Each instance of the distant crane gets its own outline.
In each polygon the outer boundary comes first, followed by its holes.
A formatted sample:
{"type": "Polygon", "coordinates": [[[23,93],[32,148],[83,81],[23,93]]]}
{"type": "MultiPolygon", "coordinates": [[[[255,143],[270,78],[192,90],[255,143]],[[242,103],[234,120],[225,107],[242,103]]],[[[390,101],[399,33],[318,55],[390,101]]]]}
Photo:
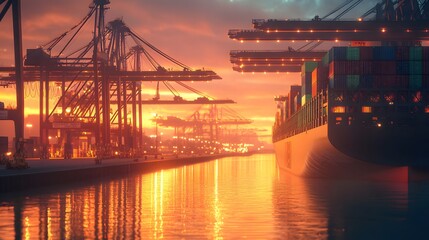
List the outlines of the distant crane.
{"type": "Polygon", "coordinates": [[[197,110],[185,120],[176,117],[170,116],[166,118],[157,118],[152,120],[155,121],[161,126],[175,128],[175,136],[183,135],[190,132],[193,138],[200,138],[212,141],[220,140],[222,138],[221,127],[228,125],[234,125],[234,126],[251,124],[253,121],[242,116],[235,111],[228,107],[223,107],[218,109],[217,105],[210,105],[208,111],[197,110]]]}

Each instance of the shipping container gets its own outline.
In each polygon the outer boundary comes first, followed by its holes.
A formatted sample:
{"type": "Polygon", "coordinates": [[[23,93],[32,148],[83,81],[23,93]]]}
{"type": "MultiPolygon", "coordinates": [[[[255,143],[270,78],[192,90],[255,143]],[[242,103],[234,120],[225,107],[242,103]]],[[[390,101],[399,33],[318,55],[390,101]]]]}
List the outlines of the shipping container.
{"type": "Polygon", "coordinates": [[[303,75],[307,73],[311,73],[316,67],[317,69],[318,63],[319,62],[314,61],[310,61],[308,62],[304,62],[301,69],[301,74],[303,75]]]}
{"type": "Polygon", "coordinates": [[[397,61],[396,64],[396,74],[401,75],[409,75],[410,73],[410,62],[408,61],[397,61]]]}
{"type": "Polygon", "coordinates": [[[329,84],[330,88],[337,89],[346,89],[347,87],[347,77],[344,75],[334,75],[336,76],[329,77],[329,84]]]}
{"type": "Polygon", "coordinates": [[[297,103],[297,99],[301,100],[300,99],[301,86],[299,85],[293,85],[290,87],[289,96],[289,105],[290,103],[289,112],[290,110],[289,115],[290,116],[296,111],[297,107],[297,105],[301,105],[300,101],[298,102],[297,103]]]}
{"type": "Polygon", "coordinates": [[[429,61],[429,47],[422,47],[422,60],[425,61],[429,61]]]}
{"type": "Polygon", "coordinates": [[[395,49],[395,59],[401,61],[409,61],[410,59],[410,54],[409,47],[405,46],[397,46],[395,49]]]}
{"type": "Polygon", "coordinates": [[[294,98],[293,112],[295,113],[296,112],[301,108],[301,99],[300,95],[296,95],[294,98]]]}
{"type": "Polygon", "coordinates": [[[422,87],[422,75],[409,75],[409,87],[412,89],[418,89],[422,87]]]}
{"type": "Polygon", "coordinates": [[[322,63],[324,67],[325,65],[325,67],[329,65],[330,59],[329,55],[330,57],[329,51],[322,59],[322,63]]]}
{"type": "Polygon", "coordinates": [[[422,88],[427,89],[429,88],[429,75],[423,75],[422,80],[422,88]]]}
{"type": "Polygon", "coordinates": [[[347,47],[334,47],[329,51],[329,55],[330,61],[337,60],[335,61],[342,60],[347,60],[347,47]]]}
{"type": "Polygon", "coordinates": [[[422,62],[422,74],[425,75],[429,75],[429,60],[426,60],[422,62]]]}
{"type": "Polygon", "coordinates": [[[418,46],[416,47],[409,47],[409,60],[414,60],[421,61],[422,59],[423,51],[422,47],[418,47],[418,46]]]}
{"type": "Polygon", "coordinates": [[[386,46],[382,46],[380,47],[374,47],[373,50],[373,59],[376,60],[385,60],[383,61],[395,60],[395,49],[394,47],[386,46]]]}
{"type": "Polygon", "coordinates": [[[311,94],[313,97],[317,95],[318,91],[318,68],[316,68],[312,73],[312,89],[311,94]]]}
{"type": "Polygon", "coordinates": [[[303,95],[301,98],[301,106],[303,106],[307,103],[311,101],[312,97],[311,94],[305,94],[307,95],[303,95]]]}
{"type": "Polygon", "coordinates": [[[347,75],[346,84],[347,84],[347,88],[350,89],[355,89],[359,87],[359,75],[347,75]]]}
{"type": "Polygon", "coordinates": [[[318,92],[325,91],[328,87],[328,73],[329,69],[327,67],[320,65],[318,66],[317,85],[318,83],[317,90],[318,92]]]}
{"type": "Polygon", "coordinates": [[[312,72],[317,68],[318,64],[318,62],[304,62],[301,69],[301,85],[302,87],[301,96],[308,94],[310,94],[311,96],[312,90],[312,72]]]}
{"type": "Polygon", "coordinates": [[[363,61],[372,60],[373,58],[373,52],[372,47],[360,47],[359,50],[360,56],[360,60],[363,61]]]}
{"type": "Polygon", "coordinates": [[[421,61],[410,61],[409,64],[409,74],[412,75],[421,75],[423,72],[423,66],[421,61]]]}
{"type": "Polygon", "coordinates": [[[374,61],[373,74],[380,75],[395,75],[397,70],[396,67],[396,62],[392,61],[374,61]]]}
{"type": "MultiPolygon", "coordinates": [[[[375,70],[372,69],[377,69],[379,64],[383,64],[379,62],[363,61],[334,61],[329,64],[329,76],[336,75],[358,75],[373,74],[375,70]]],[[[382,71],[382,69],[378,69],[378,71],[382,71]]],[[[391,71],[396,72],[396,69],[391,71]]]]}
{"type": "Polygon", "coordinates": [[[2,136],[0,136],[0,155],[3,154],[7,153],[8,151],[8,137],[2,136]]]}
{"type": "Polygon", "coordinates": [[[371,75],[361,75],[360,78],[360,88],[369,89],[371,89],[373,86],[373,76],[371,75]]]}
{"type": "Polygon", "coordinates": [[[346,55],[346,59],[349,60],[360,60],[360,49],[357,47],[348,47],[347,50],[346,55]]]}

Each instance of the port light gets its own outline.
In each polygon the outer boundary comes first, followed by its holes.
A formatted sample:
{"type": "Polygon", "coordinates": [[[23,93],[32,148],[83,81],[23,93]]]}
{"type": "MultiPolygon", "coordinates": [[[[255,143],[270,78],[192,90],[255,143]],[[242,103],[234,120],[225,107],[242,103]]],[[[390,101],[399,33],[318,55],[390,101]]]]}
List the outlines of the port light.
{"type": "Polygon", "coordinates": [[[372,107],[368,106],[362,106],[362,113],[371,113],[372,111],[372,107]]]}
{"type": "Polygon", "coordinates": [[[336,107],[332,107],[331,111],[334,113],[345,113],[345,106],[334,106],[336,107]]]}
{"type": "Polygon", "coordinates": [[[429,113],[429,105],[425,107],[425,113],[429,113]]]}

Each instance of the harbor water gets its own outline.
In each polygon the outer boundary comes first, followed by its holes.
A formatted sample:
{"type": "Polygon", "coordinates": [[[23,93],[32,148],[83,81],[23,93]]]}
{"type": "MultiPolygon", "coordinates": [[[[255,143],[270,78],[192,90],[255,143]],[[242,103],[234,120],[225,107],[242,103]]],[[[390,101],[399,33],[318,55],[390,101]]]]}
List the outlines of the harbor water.
{"type": "Polygon", "coordinates": [[[146,174],[126,176],[99,182],[36,189],[18,193],[0,194],[0,239],[180,239],[237,239],[241,238],[256,239],[429,239],[429,181],[403,182],[372,182],[363,180],[307,179],[292,176],[277,169],[274,154],[261,154],[244,157],[232,157],[146,174]]]}

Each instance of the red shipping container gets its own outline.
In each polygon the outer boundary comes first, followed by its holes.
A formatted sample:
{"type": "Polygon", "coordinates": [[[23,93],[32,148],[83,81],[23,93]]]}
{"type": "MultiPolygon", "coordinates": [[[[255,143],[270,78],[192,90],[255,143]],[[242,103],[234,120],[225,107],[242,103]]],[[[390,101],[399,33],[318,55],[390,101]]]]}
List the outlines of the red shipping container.
{"type": "Polygon", "coordinates": [[[373,51],[372,47],[361,47],[359,48],[360,54],[360,60],[372,60],[373,58],[373,51]]]}
{"type": "Polygon", "coordinates": [[[396,62],[392,61],[374,61],[374,65],[373,70],[374,70],[374,74],[381,75],[392,75],[396,74],[396,62]]]}

